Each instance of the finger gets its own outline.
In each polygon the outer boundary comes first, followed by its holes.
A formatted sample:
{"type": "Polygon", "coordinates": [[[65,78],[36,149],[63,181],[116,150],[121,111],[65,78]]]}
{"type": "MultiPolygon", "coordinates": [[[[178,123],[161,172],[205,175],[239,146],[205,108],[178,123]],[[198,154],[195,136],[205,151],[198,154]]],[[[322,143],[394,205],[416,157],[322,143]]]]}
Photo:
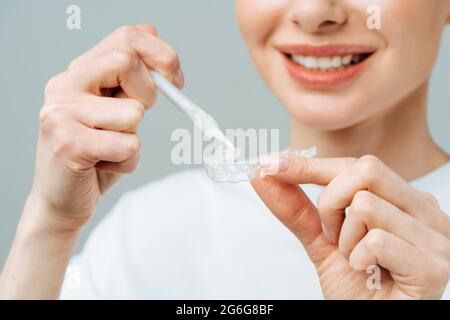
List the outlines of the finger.
{"type": "Polygon", "coordinates": [[[364,271],[373,266],[378,265],[388,270],[395,282],[396,288],[392,291],[393,299],[406,298],[418,298],[414,295],[431,291],[431,295],[436,297],[442,295],[448,280],[448,265],[442,260],[431,255],[429,255],[400,238],[380,229],[372,229],[354,249],[350,256],[349,263],[354,270],[364,271]],[[422,288],[428,288],[431,290],[425,290],[422,288]]]}
{"type": "Polygon", "coordinates": [[[132,158],[122,162],[118,163],[108,162],[102,161],[96,164],[96,168],[104,172],[106,172],[116,174],[128,174],[132,173],[137,169],[140,159],[140,153],[135,154],[132,158]]]}
{"type": "Polygon", "coordinates": [[[150,24],[142,23],[140,24],[135,25],[136,27],[137,28],[145,32],[147,32],[156,37],[158,37],[158,33],[156,28],[150,24]]]}
{"type": "Polygon", "coordinates": [[[263,176],[272,176],[282,181],[293,184],[315,184],[323,186],[329,184],[331,180],[344,171],[352,166],[356,161],[356,159],[350,158],[308,158],[289,155],[281,155],[277,156],[272,156],[261,160],[261,165],[260,170],[263,176]]]}
{"type": "Polygon", "coordinates": [[[181,68],[179,58],[175,50],[165,42],[148,32],[133,26],[126,26],[120,28],[109,36],[91,52],[82,58],[78,59],[72,63],[69,70],[75,69],[94,60],[99,56],[111,51],[115,51],[118,48],[124,48],[128,50],[136,52],[137,56],[140,57],[148,69],[154,70],[158,71],[180,88],[184,87],[184,77],[181,68]]]}
{"type": "Polygon", "coordinates": [[[138,127],[144,117],[145,109],[144,105],[136,99],[123,98],[121,99],[105,97],[91,97],[83,98],[83,101],[77,102],[75,107],[71,109],[76,119],[90,128],[132,133],[136,133],[138,127]]]}
{"type": "Polygon", "coordinates": [[[132,158],[140,151],[140,143],[139,139],[135,134],[112,131],[90,129],[78,123],[73,125],[77,128],[66,128],[67,132],[61,131],[55,135],[53,144],[57,153],[63,155],[68,158],[69,162],[79,164],[85,169],[94,167],[98,162],[102,161],[120,163],[132,158]],[[76,131],[76,138],[73,137],[76,131]]]}
{"type": "Polygon", "coordinates": [[[253,180],[252,185],[259,196],[266,205],[272,212],[287,228],[291,230],[294,234],[302,243],[313,262],[316,266],[320,265],[333,249],[323,236],[319,217],[316,209],[302,189],[297,186],[283,182],[271,177],[253,180]]]}
{"type": "Polygon", "coordinates": [[[359,191],[354,197],[343,225],[340,233],[339,244],[340,251],[344,256],[348,257],[357,244],[362,240],[369,230],[376,229],[381,229],[402,239],[413,245],[443,257],[450,260],[450,243],[448,239],[442,235],[435,232],[422,224],[412,217],[385,200],[367,191],[359,191]]]}
{"type": "Polygon", "coordinates": [[[96,57],[106,52],[112,50],[118,45],[117,40],[117,34],[121,32],[125,33],[127,29],[131,29],[135,27],[140,30],[148,33],[154,36],[157,36],[157,32],[155,28],[148,24],[139,24],[135,26],[124,26],[116,30],[112,33],[107,36],[96,45],[92,48],[73,60],[69,66],[69,70],[77,67],[81,65],[86,63],[96,57]]]}
{"type": "Polygon", "coordinates": [[[432,205],[437,206],[435,207],[440,208],[440,205],[437,199],[431,194],[427,192],[419,191],[417,191],[422,197],[432,205]]]}
{"type": "Polygon", "coordinates": [[[139,101],[147,108],[154,104],[156,93],[156,89],[147,68],[135,52],[126,48],[119,48],[113,51],[110,51],[94,59],[89,63],[81,66],[69,72],[69,75],[80,90],[89,92],[98,95],[102,95],[102,89],[121,87],[127,97],[139,101]]]}
{"type": "Polygon", "coordinates": [[[331,181],[321,194],[318,200],[318,207],[321,218],[325,226],[331,235],[333,241],[337,241],[340,229],[345,216],[345,210],[350,204],[355,194],[361,190],[367,190],[386,200],[396,206],[401,210],[415,217],[431,223],[433,218],[427,214],[436,210],[430,204],[417,194],[417,191],[412,188],[409,184],[384,164],[378,159],[372,156],[365,156],[360,159],[350,168],[346,170],[331,181]]]}
{"type": "Polygon", "coordinates": [[[441,210],[440,204],[436,197],[429,193],[421,191],[417,191],[419,195],[423,197],[431,206],[436,209],[432,210],[433,214],[429,214],[427,215],[423,214],[419,216],[419,220],[427,224],[431,228],[443,235],[448,239],[450,239],[450,218],[447,213],[446,213],[441,210]]]}

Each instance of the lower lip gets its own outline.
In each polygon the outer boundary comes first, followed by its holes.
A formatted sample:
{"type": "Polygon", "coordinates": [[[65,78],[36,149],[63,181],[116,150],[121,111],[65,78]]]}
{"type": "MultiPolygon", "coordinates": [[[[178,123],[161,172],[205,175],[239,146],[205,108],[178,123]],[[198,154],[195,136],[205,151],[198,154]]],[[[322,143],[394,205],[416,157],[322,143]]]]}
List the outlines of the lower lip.
{"type": "Polygon", "coordinates": [[[287,67],[289,72],[293,78],[304,86],[316,89],[329,89],[337,87],[346,83],[352,80],[360,73],[361,73],[370,57],[360,63],[346,67],[341,70],[329,71],[311,70],[292,61],[288,56],[284,55],[287,67]]]}

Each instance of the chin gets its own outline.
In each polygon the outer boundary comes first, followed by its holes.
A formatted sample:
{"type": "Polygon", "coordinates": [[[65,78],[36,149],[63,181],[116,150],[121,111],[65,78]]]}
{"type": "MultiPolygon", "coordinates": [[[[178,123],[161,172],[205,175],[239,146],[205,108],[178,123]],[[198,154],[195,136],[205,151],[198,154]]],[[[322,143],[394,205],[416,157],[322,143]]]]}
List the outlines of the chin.
{"type": "Polygon", "coordinates": [[[301,125],[320,130],[340,130],[348,128],[362,122],[370,116],[375,108],[371,106],[366,98],[353,96],[347,97],[339,95],[332,95],[312,93],[296,93],[288,94],[285,92],[277,95],[290,115],[291,119],[301,125]]]}
{"type": "Polygon", "coordinates": [[[338,117],[331,115],[325,115],[321,113],[313,112],[298,112],[294,113],[291,113],[291,119],[301,125],[318,130],[329,131],[336,131],[346,129],[351,127],[359,123],[361,121],[348,121],[353,119],[351,116],[343,117],[338,117]]]}

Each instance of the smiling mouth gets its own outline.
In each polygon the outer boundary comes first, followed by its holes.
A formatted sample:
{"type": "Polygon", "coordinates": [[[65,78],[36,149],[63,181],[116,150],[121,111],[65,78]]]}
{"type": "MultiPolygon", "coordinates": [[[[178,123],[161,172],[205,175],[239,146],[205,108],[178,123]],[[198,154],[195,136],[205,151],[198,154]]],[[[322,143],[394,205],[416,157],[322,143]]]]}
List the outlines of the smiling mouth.
{"type": "Polygon", "coordinates": [[[296,64],[301,66],[307,69],[312,70],[328,72],[335,71],[340,71],[355,65],[361,64],[371,56],[374,52],[367,52],[369,53],[350,54],[324,57],[320,57],[303,55],[286,54],[287,58],[296,64]]]}
{"type": "Polygon", "coordinates": [[[363,71],[369,60],[376,52],[376,48],[354,45],[325,45],[321,46],[301,45],[291,45],[277,48],[284,57],[286,62],[287,68],[292,77],[301,84],[308,87],[323,89],[330,89],[348,82],[354,78],[363,71]]]}

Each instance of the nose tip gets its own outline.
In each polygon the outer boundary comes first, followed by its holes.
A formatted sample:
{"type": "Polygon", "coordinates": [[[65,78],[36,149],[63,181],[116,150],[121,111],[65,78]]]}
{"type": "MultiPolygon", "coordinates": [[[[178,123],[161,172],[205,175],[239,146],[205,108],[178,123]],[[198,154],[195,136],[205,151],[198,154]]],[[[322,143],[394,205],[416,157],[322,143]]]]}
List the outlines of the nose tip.
{"type": "Polygon", "coordinates": [[[298,26],[304,31],[310,33],[324,33],[332,31],[344,25],[348,19],[348,15],[346,10],[344,7],[333,0],[298,0],[293,3],[292,9],[291,19],[294,24],[298,26]]]}

